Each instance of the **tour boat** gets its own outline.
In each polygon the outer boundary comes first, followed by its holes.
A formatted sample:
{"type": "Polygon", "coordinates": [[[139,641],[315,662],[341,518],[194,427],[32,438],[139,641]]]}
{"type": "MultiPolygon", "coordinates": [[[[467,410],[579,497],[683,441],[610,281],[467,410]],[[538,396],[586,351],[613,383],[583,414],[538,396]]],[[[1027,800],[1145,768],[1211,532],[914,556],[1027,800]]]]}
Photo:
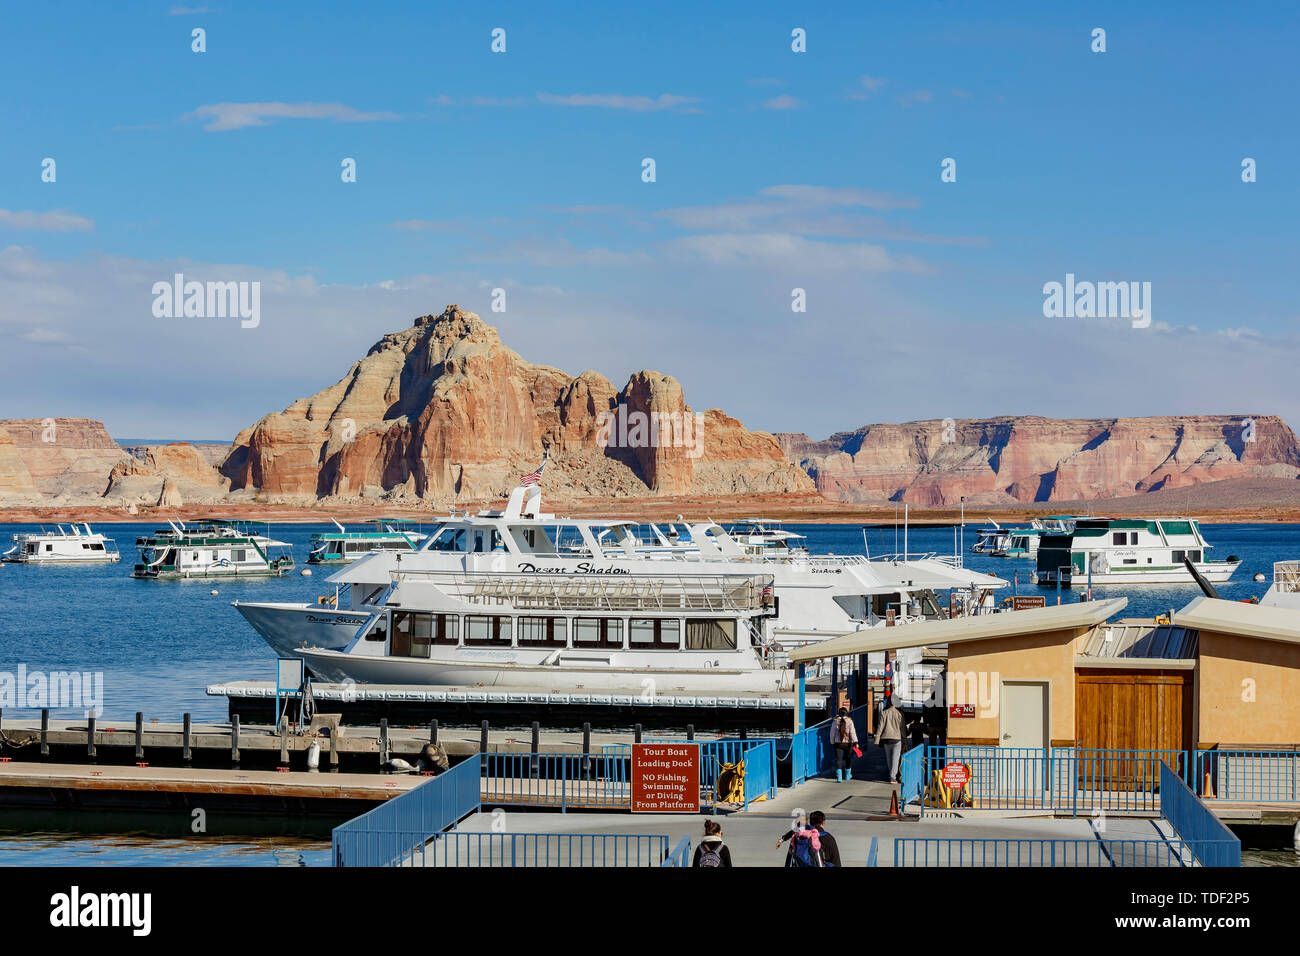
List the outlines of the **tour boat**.
{"type": "Polygon", "coordinates": [[[140,553],[140,562],[135,565],[131,577],[146,579],[174,579],[233,576],[281,576],[292,570],[295,565],[288,544],[256,533],[252,522],[217,519],[203,519],[187,526],[184,522],[168,519],[169,527],[137,539],[136,546],[140,553]]]}
{"type": "Polygon", "coordinates": [[[1205,541],[1196,520],[1182,517],[1146,519],[1080,518],[1071,533],[1042,535],[1037,554],[1036,582],[1045,586],[1070,586],[1075,583],[1106,584],[1196,583],[1183,561],[1186,557],[1209,583],[1227,582],[1241,562],[1235,555],[1221,561],[1209,561],[1205,554],[1213,547],[1205,541]]]}
{"type": "Polygon", "coordinates": [[[769,630],[778,644],[795,645],[851,632],[866,627],[948,616],[938,595],[949,593],[948,608],[960,607],[963,613],[980,613],[995,608],[994,591],[1008,585],[1003,579],[963,569],[958,558],[929,554],[873,560],[864,555],[813,555],[801,550],[761,547],[756,555],[713,521],[684,521],[664,527],[618,519],[572,519],[542,513],[540,488],[522,485],[513,491],[504,510],[451,515],[440,520],[416,552],[374,551],[328,577],[335,590],[312,603],[236,602],[234,606],[281,656],[304,646],[336,651],[346,646],[368,616],[367,608],[389,587],[396,572],[452,572],[468,574],[586,575],[588,580],[636,575],[671,574],[677,576],[763,573],[772,575],[776,613],[769,630]]]}
{"type": "Polygon", "coordinates": [[[342,565],[355,561],[374,550],[415,551],[426,536],[419,533],[414,522],[389,519],[374,519],[374,530],[348,532],[340,522],[333,521],[339,531],[313,533],[307,563],[318,565],[342,565]]]}
{"type": "Polygon", "coordinates": [[[393,571],[391,585],[373,606],[367,622],[344,650],[305,648],[297,650],[313,672],[329,680],[405,685],[502,686],[548,691],[654,695],[669,692],[708,693],[754,693],[791,691],[795,674],[768,628],[777,612],[771,574],[676,575],[666,566],[664,574],[597,577],[585,573],[545,574],[510,572],[393,571]]]}
{"type": "Polygon", "coordinates": [[[43,528],[38,532],[17,533],[13,535],[14,547],[3,555],[4,562],[43,564],[71,564],[116,562],[120,560],[120,553],[114,540],[91,530],[88,523],[81,524],[57,525],[53,531],[43,528]]]}

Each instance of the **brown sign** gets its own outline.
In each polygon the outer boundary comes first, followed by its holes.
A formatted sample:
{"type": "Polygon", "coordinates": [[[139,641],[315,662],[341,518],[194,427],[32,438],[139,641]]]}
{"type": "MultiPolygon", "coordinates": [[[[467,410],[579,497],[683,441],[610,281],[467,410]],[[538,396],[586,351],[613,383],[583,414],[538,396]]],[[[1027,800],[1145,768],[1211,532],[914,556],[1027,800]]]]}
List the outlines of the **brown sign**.
{"type": "Polygon", "coordinates": [[[700,749],[697,743],[674,744],[632,744],[631,749],[631,808],[632,812],[683,813],[700,813],[700,749]]]}
{"type": "Polygon", "coordinates": [[[975,704],[951,704],[948,709],[950,718],[975,718],[975,704]]]}
{"type": "Polygon", "coordinates": [[[1046,601],[1044,596],[1039,595],[1037,596],[1014,596],[1012,599],[1012,606],[1013,610],[1017,610],[1046,607],[1046,601]]]}

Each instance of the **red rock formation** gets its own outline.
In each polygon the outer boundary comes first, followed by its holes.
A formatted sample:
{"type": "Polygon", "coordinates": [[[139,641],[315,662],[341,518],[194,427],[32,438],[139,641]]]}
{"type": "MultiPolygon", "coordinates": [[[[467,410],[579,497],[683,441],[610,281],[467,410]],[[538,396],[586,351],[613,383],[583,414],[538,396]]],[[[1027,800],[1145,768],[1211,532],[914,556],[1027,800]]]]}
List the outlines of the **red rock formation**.
{"type": "Polygon", "coordinates": [[[1300,444],[1286,423],[1276,416],[1213,415],[1056,421],[1038,417],[1002,417],[984,420],[931,421],[867,426],[817,442],[797,433],[776,436],[787,456],[809,472],[823,495],[845,501],[898,500],[929,506],[954,505],[964,495],[969,502],[982,504],[1106,498],[1240,477],[1296,478],[1300,473],[1300,444]]]}
{"type": "Polygon", "coordinates": [[[450,305],[441,315],[420,317],[412,328],[384,336],[338,383],[265,418],[241,432],[221,469],[235,488],[282,496],[344,496],[395,493],[431,498],[484,499],[504,494],[548,452],[547,490],[554,495],[710,495],[752,490],[779,492],[811,491],[812,480],[786,461],[772,436],[750,432],[720,412],[704,413],[705,430],[697,444],[670,430],[634,447],[607,441],[612,419],[695,420],[678,383],[669,376],[647,371],[634,374],[621,392],[594,371],[572,377],[555,368],[530,364],[501,343],[497,331],[475,315],[450,305]]]}
{"type": "Polygon", "coordinates": [[[38,491],[44,494],[100,494],[104,489],[107,474],[126,454],[109,435],[101,422],[89,419],[71,418],[49,418],[45,419],[0,419],[0,425],[12,438],[14,445],[38,491]]]}
{"type": "Polygon", "coordinates": [[[13,495],[30,495],[36,493],[36,485],[11,435],[4,429],[0,427],[0,494],[13,495]]]}

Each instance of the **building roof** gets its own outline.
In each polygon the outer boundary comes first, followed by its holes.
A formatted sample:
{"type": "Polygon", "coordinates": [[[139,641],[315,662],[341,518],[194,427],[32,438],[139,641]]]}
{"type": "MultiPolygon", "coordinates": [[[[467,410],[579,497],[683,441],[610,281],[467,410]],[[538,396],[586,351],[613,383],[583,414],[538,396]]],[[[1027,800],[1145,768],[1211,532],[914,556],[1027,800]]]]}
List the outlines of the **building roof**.
{"type": "Polygon", "coordinates": [[[901,626],[868,628],[801,647],[791,652],[789,660],[796,662],[880,651],[1011,637],[1074,628],[1091,628],[1122,610],[1127,604],[1126,597],[1106,600],[1074,603],[946,620],[921,622],[901,626]]]}
{"type": "Polygon", "coordinates": [[[1300,610],[1295,609],[1199,597],[1175,614],[1174,621],[1180,626],[1245,637],[1296,644],[1300,644],[1300,610]]]}
{"type": "Polygon", "coordinates": [[[1116,667],[1130,669],[1155,668],[1186,668],[1194,666],[1198,642],[1198,632],[1179,623],[1174,625],[1158,625],[1149,620],[1125,619],[1116,622],[1099,624],[1088,633],[1075,658],[1075,666],[1094,667],[1116,667]]]}

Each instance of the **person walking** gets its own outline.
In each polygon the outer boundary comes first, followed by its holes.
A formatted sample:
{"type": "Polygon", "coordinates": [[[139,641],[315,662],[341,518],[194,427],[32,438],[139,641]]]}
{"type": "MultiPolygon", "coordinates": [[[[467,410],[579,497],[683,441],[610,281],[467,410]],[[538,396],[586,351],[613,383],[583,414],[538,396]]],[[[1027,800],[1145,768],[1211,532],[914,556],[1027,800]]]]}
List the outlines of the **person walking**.
{"type": "Polygon", "coordinates": [[[704,835],[696,849],[692,864],[692,868],[733,867],[729,849],[723,842],[721,825],[713,820],[704,820],[704,835]]]}
{"type": "Polygon", "coordinates": [[[859,743],[855,727],[847,708],[841,707],[838,715],[831,725],[830,740],[835,749],[836,759],[836,781],[848,781],[852,779],[852,761],[856,753],[860,755],[859,743]]]}
{"type": "Polygon", "coordinates": [[[888,781],[892,783],[901,782],[899,775],[899,766],[901,755],[901,747],[906,727],[906,721],[902,712],[895,704],[892,695],[885,699],[877,729],[873,739],[876,744],[885,748],[888,781]]]}
{"type": "Polygon", "coordinates": [[[818,831],[820,838],[820,850],[823,867],[838,867],[842,866],[837,844],[835,838],[825,830],[825,814],[821,811],[814,811],[809,815],[808,820],[810,826],[818,831]]]}

